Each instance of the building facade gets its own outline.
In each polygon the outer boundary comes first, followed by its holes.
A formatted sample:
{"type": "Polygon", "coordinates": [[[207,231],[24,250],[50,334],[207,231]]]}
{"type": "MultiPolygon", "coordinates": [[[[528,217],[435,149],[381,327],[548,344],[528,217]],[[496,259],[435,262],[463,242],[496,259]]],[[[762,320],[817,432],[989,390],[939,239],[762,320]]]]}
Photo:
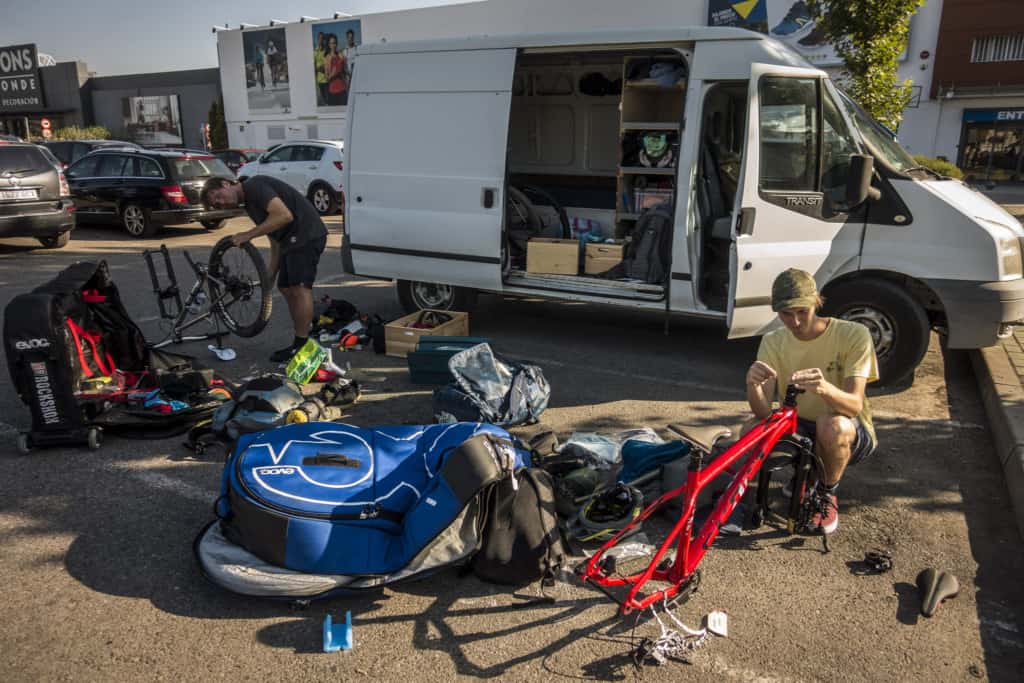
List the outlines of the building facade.
{"type": "Polygon", "coordinates": [[[35,45],[0,47],[0,132],[28,139],[44,139],[46,126],[51,132],[67,126],[102,126],[108,129],[114,138],[152,146],[161,145],[203,148],[205,140],[205,126],[211,106],[220,96],[220,71],[216,68],[169,72],[99,77],[89,71],[85,62],[54,62],[37,55],[35,45]],[[14,61],[9,55],[32,57],[14,61]]]}
{"type": "Polygon", "coordinates": [[[945,0],[936,53],[935,70],[930,95],[941,109],[936,134],[938,141],[936,152],[954,161],[969,175],[982,179],[1018,181],[1024,179],[1022,144],[1024,140],[1024,0],[945,0]]]}

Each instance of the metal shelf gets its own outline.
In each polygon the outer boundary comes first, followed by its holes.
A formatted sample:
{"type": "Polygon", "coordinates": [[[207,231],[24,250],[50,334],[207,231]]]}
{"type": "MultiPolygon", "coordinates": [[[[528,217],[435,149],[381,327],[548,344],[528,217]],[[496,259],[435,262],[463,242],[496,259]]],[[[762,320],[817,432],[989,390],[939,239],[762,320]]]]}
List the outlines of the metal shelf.
{"type": "Polygon", "coordinates": [[[669,131],[679,131],[681,126],[677,123],[669,122],[625,122],[621,124],[622,130],[646,130],[669,131]]]}
{"type": "Polygon", "coordinates": [[[677,170],[673,167],[659,168],[637,167],[620,167],[619,172],[624,175],[657,175],[674,176],[677,170]]]}

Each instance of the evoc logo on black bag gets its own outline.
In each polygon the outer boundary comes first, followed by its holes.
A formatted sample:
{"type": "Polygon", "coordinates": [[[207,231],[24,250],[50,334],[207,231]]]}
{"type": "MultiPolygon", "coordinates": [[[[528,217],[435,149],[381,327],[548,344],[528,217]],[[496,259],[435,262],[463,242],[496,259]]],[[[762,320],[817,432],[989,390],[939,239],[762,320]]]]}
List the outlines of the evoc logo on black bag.
{"type": "Polygon", "coordinates": [[[45,338],[34,338],[36,339],[24,340],[20,340],[15,343],[15,349],[23,351],[37,349],[50,348],[50,341],[45,338]]]}

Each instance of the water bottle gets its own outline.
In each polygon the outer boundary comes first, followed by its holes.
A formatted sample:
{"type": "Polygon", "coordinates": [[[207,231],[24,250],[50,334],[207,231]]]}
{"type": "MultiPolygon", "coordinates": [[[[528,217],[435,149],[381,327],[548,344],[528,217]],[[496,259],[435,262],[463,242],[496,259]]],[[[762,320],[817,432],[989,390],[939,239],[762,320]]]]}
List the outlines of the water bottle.
{"type": "Polygon", "coordinates": [[[203,291],[199,291],[195,296],[192,303],[187,306],[189,314],[194,315],[199,314],[203,307],[207,304],[208,300],[207,294],[203,291]]]}

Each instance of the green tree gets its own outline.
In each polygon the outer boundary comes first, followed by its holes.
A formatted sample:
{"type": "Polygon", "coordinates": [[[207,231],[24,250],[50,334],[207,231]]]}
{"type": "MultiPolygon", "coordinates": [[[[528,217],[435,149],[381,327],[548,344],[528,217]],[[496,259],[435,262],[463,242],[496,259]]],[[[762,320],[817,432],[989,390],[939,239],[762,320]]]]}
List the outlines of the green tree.
{"type": "Polygon", "coordinates": [[[217,150],[228,148],[228,137],[222,99],[218,98],[212,104],[208,114],[208,123],[210,127],[210,140],[212,149],[217,150]]]}
{"type": "Polygon", "coordinates": [[[839,80],[844,89],[876,120],[893,130],[897,129],[902,118],[902,113],[912,95],[912,81],[897,82],[898,58],[907,46],[910,19],[927,0],[807,0],[807,6],[817,24],[844,62],[844,72],[839,80]]]}

